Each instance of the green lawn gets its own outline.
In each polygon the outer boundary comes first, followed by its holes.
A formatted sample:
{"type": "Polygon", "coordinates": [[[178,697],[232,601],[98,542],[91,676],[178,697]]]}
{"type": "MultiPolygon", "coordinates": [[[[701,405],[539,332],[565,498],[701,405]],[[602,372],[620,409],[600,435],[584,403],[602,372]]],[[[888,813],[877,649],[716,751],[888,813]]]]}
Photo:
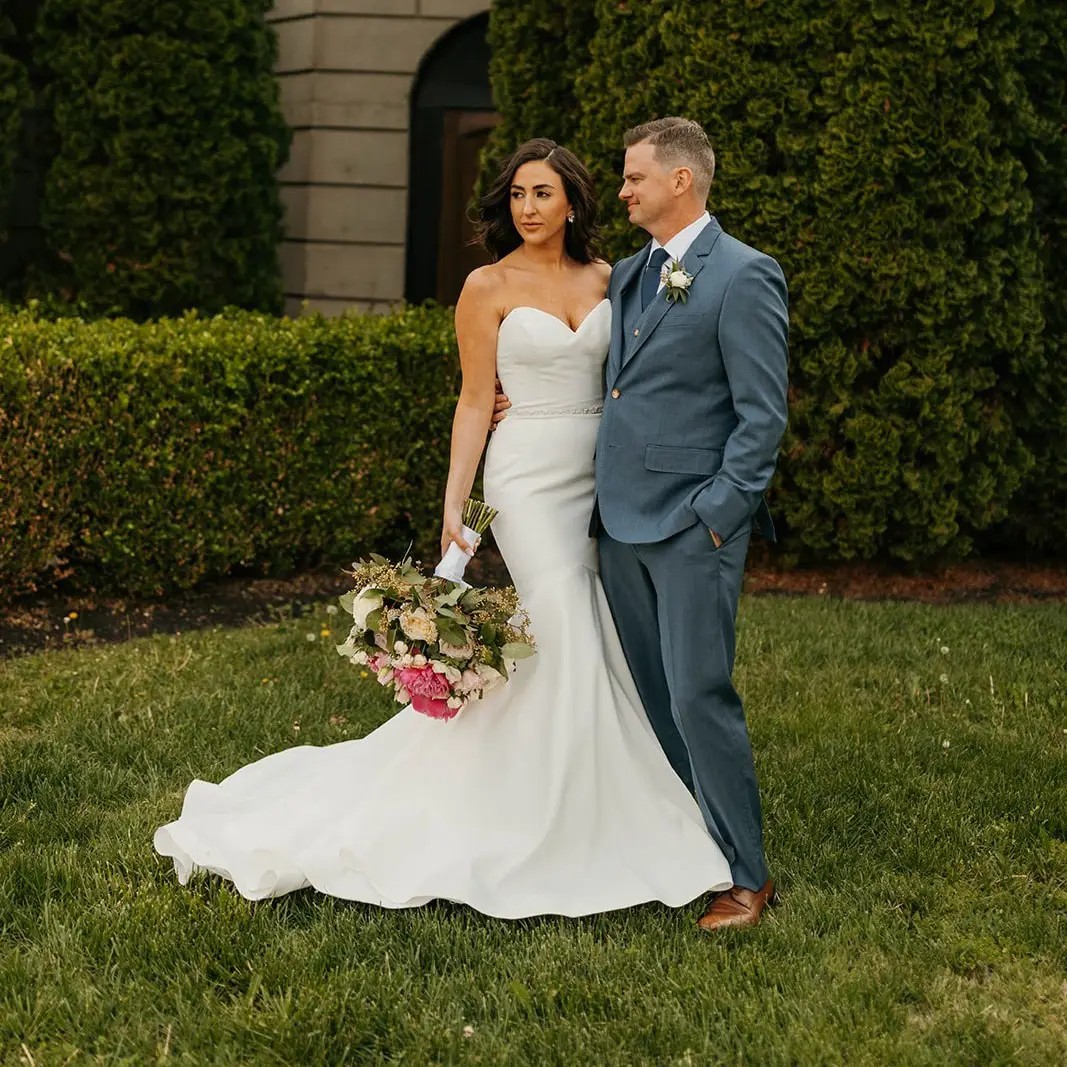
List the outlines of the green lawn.
{"type": "Polygon", "coordinates": [[[582,920],[497,921],[449,904],[392,913],[303,894],[252,906],[212,878],[182,890],[149,845],[155,826],[174,817],[189,778],[217,779],[252,758],[293,743],[327,743],[362,734],[389,713],[389,705],[317,636],[325,614],[276,626],[141,640],[122,646],[39,655],[0,664],[0,1064],[157,1063],[222,1064],[461,1063],[502,1064],[1061,1064],[1067,1056],[1067,606],[949,607],[763,598],[743,602],[738,677],[747,702],[764,794],[769,856],[784,902],[760,928],[709,938],[696,932],[697,905],[674,911],[656,905],[582,920]]]}

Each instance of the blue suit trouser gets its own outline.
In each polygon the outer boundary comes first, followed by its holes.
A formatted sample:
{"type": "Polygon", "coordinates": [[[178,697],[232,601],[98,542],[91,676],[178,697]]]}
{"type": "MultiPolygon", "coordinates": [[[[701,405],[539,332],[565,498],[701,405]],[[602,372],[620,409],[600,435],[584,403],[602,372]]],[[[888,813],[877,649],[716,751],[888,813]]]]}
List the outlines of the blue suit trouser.
{"type": "Polygon", "coordinates": [[[710,832],[730,863],[735,884],[759,890],[768,878],[763,848],[761,807],[752,751],[740,697],[732,684],[737,609],[750,534],[749,525],[716,550],[706,527],[699,523],[659,543],[630,544],[616,541],[601,529],[599,540],[601,577],[620,639],[650,722],[674,770],[694,794],[710,832]]]}

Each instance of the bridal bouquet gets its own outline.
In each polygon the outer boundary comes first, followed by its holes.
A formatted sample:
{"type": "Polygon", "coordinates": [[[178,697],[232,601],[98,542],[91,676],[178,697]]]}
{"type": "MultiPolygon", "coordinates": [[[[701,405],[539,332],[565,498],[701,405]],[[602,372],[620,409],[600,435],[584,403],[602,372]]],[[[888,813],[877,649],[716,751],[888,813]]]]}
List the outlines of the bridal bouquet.
{"type": "Polygon", "coordinates": [[[340,598],[341,607],[354,618],[347,640],[335,648],[353,664],[370,668],[380,685],[392,688],[396,700],[431,718],[447,720],[459,714],[468,704],[506,682],[515,661],[533,655],[536,647],[514,589],[479,589],[440,576],[426,577],[407,558],[396,565],[378,555],[354,564],[350,573],[357,587],[340,598]]]}

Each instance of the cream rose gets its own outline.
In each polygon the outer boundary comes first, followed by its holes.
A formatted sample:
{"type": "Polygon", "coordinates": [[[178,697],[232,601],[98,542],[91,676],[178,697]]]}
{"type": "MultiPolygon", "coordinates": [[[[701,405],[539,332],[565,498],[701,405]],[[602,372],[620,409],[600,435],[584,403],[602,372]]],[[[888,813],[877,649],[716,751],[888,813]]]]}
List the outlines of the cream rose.
{"type": "Polygon", "coordinates": [[[474,691],[480,688],[482,683],[480,677],[477,672],[472,669],[466,669],[462,673],[460,678],[454,686],[456,692],[466,694],[474,691]]]}
{"type": "Polygon", "coordinates": [[[413,611],[402,612],[399,620],[402,631],[410,639],[416,641],[433,642],[437,640],[438,635],[437,626],[423,608],[417,608],[413,611]]]}
{"type": "Polygon", "coordinates": [[[506,678],[494,668],[486,664],[478,664],[476,668],[476,672],[479,678],[483,694],[489,693],[500,685],[505,683],[506,678]]]}
{"type": "Polygon", "coordinates": [[[470,659],[474,651],[472,646],[468,643],[461,646],[452,645],[442,641],[440,644],[440,654],[445,657],[460,660],[466,660],[470,659]]]}

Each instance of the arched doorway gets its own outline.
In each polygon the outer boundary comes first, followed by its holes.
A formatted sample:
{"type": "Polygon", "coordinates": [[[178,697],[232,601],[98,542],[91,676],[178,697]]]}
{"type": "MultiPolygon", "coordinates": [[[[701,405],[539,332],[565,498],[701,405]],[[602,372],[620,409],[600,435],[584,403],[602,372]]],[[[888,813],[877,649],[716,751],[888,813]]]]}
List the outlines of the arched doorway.
{"type": "Polygon", "coordinates": [[[482,250],[469,244],[474,232],[466,214],[478,170],[480,150],[499,117],[494,109],[489,83],[488,15],[479,15],[455,27],[436,43],[421,64],[411,95],[409,200],[406,269],[406,298],[413,303],[432,298],[444,304],[454,304],[468,272],[487,261],[482,250]]]}

